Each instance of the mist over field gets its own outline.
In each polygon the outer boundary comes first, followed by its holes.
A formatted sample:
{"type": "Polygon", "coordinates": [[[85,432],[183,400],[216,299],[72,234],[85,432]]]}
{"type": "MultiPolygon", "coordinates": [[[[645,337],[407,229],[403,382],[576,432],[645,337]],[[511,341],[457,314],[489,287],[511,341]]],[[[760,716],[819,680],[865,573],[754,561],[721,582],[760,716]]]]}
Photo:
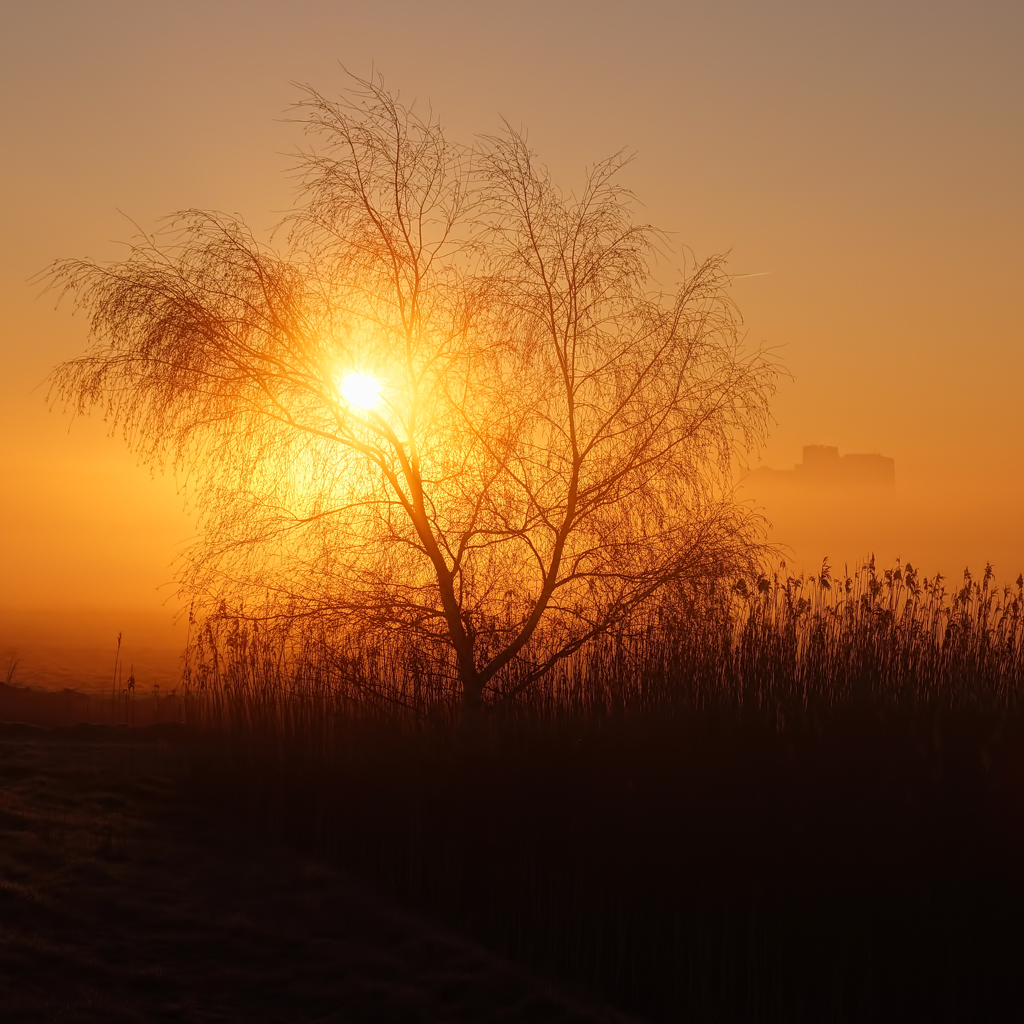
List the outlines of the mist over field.
{"type": "MultiPolygon", "coordinates": [[[[888,484],[857,477],[842,479],[804,473],[800,449],[792,462],[757,467],[740,477],[738,494],[761,511],[767,522],[767,540],[778,547],[787,570],[794,575],[817,572],[826,557],[835,573],[857,567],[873,557],[880,568],[909,563],[929,578],[941,573],[950,589],[962,584],[964,569],[979,577],[990,563],[1000,585],[1012,585],[1024,568],[1020,514],[1024,490],[1011,473],[977,479],[970,466],[948,466],[946,476],[926,477],[916,465],[893,459],[893,479],[888,484]]],[[[844,453],[863,458],[878,457],[870,453],[844,453]]]]}
{"type": "Polygon", "coordinates": [[[91,695],[109,697],[119,674],[122,687],[130,675],[134,675],[139,694],[150,694],[155,686],[165,694],[180,684],[183,651],[187,636],[187,623],[176,622],[161,610],[73,608],[0,608],[0,672],[14,684],[55,690],[72,688],[91,695]],[[115,673],[119,633],[121,637],[119,673],[115,673]]]}

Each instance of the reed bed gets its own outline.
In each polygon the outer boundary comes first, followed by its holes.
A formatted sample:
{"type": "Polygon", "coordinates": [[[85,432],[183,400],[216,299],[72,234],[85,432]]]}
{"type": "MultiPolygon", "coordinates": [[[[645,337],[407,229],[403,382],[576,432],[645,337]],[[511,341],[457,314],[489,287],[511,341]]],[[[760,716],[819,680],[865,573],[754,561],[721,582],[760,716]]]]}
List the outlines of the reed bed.
{"type": "MultiPolygon", "coordinates": [[[[1012,587],[996,588],[990,565],[978,581],[965,571],[962,585],[950,591],[941,578],[922,578],[911,565],[877,571],[873,561],[845,576],[834,577],[826,561],[818,575],[794,577],[776,574],[734,584],[679,592],[621,630],[568,657],[502,713],[506,717],[537,718],[718,707],[789,714],[867,700],[878,706],[934,705],[1012,708],[1019,702],[1024,682],[1024,576],[1012,587]]],[[[411,649],[401,641],[370,641],[324,621],[282,614],[253,618],[222,612],[203,621],[188,650],[183,692],[192,721],[212,729],[329,736],[344,721],[453,723],[459,700],[455,667],[411,649]]]]}
{"type": "Polygon", "coordinates": [[[658,1020],[996,1019],[1005,998],[1024,998],[1018,972],[1024,893],[1018,867],[1024,848],[1024,579],[999,589],[990,570],[953,588],[901,565],[881,572],[871,562],[851,574],[775,575],[678,593],[623,630],[562,661],[539,685],[491,714],[470,734],[458,726],[457,689],[450,665],[398,644],[372,643],[309,619],[250,620],[222,613],[195,629],[183,690],[186,714],[209,738],[196,767],[197,791],[250,822],[341,862],[415,908],[553,976],[591,988],[621,1006],[658,1020]]]}

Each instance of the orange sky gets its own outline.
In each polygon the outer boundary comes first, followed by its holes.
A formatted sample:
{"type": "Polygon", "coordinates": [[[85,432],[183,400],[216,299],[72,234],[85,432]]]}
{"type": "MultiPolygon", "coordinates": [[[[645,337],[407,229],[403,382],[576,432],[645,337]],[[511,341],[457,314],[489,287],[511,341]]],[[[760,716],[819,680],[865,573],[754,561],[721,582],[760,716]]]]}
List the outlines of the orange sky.
{"type": "Polygon", "coordinates": [[[154,2],[37,0],[0,9],[5,244],[0,251],[0,469],[5,486],[0,512],[1,607],[151,609],[157,634],[168,621],[169,563],[192,529],[172,480],[152,476],[96,423],[75,423],[46,409],[41,383],[54,363],[81,351],[85,324],[37,293],[26,280],[57,256],[114,257],[135,222],[151,228],[161,214],[189,206],[221,208],[267,229],[290,202],[286,152],[298,138],[283,116],[299,79],[330,93],[343,85],[338,61],[365,75],[375,66],[406,99],[432,103],[455,138],[495,130],[500,114],[528,129],[532,143],[562,182],[578,182],[584,165],[623,146],[638,153],[625,178],[646,205],[646,215],[700,255],[732,250],[735,289],[752,341],[778,346],[791,374],[774,405],[778,423],[761,460],[779,468],[798,463],[804,443],[831,443],[845,452],[881,452],[896,458],[897,503],[877,524],[877,540],[836,520],[814,535],[784,534],[798,565],[830,552],[836,562],[877,552],[949,572],[992,558],[1002,579],[1024,569],[1021,499],[1024,374],[1024,7],[1018,2],[632,2],[549,0],[497,5],[465,2],[154,2]]]}

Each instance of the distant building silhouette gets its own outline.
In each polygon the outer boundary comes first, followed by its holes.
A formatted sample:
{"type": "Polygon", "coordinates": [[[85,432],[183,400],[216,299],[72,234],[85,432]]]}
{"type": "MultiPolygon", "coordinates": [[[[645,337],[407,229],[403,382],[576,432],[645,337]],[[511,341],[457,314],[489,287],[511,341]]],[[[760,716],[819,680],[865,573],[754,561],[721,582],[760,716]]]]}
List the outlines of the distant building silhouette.
{"type": "Polygon", "coordinates": [[[895,484],[895,459],[878,454],[840,454],[837,446],[815,444],[803,447],[803,461],[791,470],[778,470],[764,467],[754,470],[745,478],[748,485],[757,488],[763,485],[788,487],[792,486],[852,489],[891,490],[895,484]]]}
{"type": "Polygon", "coordinates": [[[895,483],[895,462],[893,458],[877,454],[848,454],[840,457],[838,447],[825,445],[811,445],[803,447],[803,462],[795,467],[795,472],[802,474],[808,479],[812,477],[825,482],[835,482],[856,485],[860,484],[892,487],[895,483]]]}

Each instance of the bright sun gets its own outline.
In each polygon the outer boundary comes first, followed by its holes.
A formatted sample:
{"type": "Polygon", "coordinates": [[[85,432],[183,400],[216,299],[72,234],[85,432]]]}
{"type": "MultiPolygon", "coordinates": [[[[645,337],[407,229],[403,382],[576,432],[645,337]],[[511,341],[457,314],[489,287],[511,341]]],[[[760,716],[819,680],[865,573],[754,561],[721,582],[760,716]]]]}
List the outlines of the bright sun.
{"type": "Polygon", "coordinates": [[[381,383],[373,377],[365,374],[353,372],[347,375],[342,380],[340,390],[343,398],[349,403],[363,409],[369,409],[377,403],[380,397],[381,383]]]}

